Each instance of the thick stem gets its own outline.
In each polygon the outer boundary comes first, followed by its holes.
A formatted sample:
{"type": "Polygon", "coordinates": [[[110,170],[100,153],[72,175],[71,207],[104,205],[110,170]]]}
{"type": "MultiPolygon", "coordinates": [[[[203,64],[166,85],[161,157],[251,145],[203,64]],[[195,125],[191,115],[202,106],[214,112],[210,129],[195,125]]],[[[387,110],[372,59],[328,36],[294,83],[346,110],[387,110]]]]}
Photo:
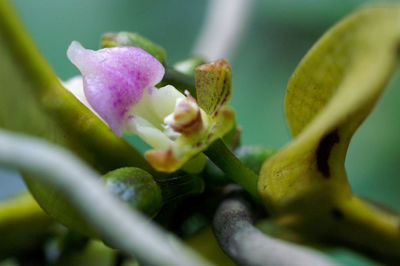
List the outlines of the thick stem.
{"type": "Polygon", "coordinates": [[[257,189],[257,183],[258,177],[256,173],[254,172],[240,161],[225,144],[220,138],[212,144],[205,152],[205,153],[221,170],[225,172],[227,177],[229,177],[232,181],[241,186],[256,200],[259,201],[260,199],[257,189]]]}
{"type": "Polygon", "coordinates": [[[316,252],[301,246],[270,237],[265,235],[253,226],[253,221],[249,203],[244,197],[236,196],[224,200],[217,210],[214,219],[213,224],[216,237],[222,249],[237,262],[241,265],[271,265],[275,266],[282,265],[333,265],[335,264],[316,252]]]}

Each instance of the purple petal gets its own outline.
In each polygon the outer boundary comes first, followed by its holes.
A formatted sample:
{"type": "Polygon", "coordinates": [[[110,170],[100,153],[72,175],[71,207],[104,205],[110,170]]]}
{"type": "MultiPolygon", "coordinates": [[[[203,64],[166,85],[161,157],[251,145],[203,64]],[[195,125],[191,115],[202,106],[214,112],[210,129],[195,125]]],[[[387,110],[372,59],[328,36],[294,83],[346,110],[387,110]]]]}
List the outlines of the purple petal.
{"type": "Polygon", "coordinates": [[[120,47],[106,48],[95,51],[86,49],[81,46],[79,42],[73,41],[68,49],[67,55],[71,62],[77,66],[81,72],[83,77],[84,89],[87,100],[93,108],[106,122],[117,136],[121,136],[124,129],[123,123],[130,108],[140,101],[145,90],[153,87],[160,82],[164,74],[164,68],[160,62],[151,55],[139,48],[135,47],[120,47]]]}

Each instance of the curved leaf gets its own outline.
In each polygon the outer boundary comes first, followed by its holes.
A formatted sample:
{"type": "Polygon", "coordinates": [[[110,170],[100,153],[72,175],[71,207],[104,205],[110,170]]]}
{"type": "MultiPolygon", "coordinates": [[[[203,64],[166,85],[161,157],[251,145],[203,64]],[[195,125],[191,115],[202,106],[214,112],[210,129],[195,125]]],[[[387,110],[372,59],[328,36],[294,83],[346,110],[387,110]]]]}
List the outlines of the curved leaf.
{"type": "Polygon", "coordinates": [[[352,135],[371,110],[381,92],[385,87],[396,66],[400,36],[400,7],[394,6],[365,8],[341,21],[321,38],[303,59],[289,81],[285,101],[285,110],[288,123],[292,133],[296,137],[293,141],[265,163],[262,169],[259,181],[259,190],[268,206],[279,207],[284,206],[304,193],[308,193],[312,189],[317,190],[329,184],[338,183],[338,193],[349,194],[350,190],[347,181],[344,165],[345,154],[352,135]]]}

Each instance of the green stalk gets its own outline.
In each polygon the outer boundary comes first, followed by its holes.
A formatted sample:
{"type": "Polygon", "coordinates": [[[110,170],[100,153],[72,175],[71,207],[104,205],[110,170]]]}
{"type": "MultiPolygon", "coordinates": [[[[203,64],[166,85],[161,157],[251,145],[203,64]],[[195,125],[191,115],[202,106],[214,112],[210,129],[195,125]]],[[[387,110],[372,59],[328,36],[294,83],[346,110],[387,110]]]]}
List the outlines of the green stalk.
{"type": "Polygon", "coordinates": [[[241,186],[256,200],[259,201],[260,199],[257,188],[258,175],[240,161],[225,144],[220,138],[212,144],[205,152],[209,159],[213,161],[220,169],[226,173],[227,177],[229,177],[232,181],[241,186]]]}

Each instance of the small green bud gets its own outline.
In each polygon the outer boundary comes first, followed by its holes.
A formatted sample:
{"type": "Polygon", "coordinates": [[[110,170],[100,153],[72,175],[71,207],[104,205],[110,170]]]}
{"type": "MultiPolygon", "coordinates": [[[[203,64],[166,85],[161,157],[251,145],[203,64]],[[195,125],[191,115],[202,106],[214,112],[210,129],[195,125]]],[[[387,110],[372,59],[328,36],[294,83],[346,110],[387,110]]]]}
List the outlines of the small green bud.
{"type": "Polygon", "coordinates": [[[116,33],[110,32],[111,33],[106,33],[102,36],[101,41],[101,48],[107,48],[121,46],[131,46],[138,47],[144,50],[156,58],[160,62],[165,66],[166,60],[166,53],[164,49],[160,46],[147,39],[140,35],[136,33],[126,32],[120,32],[116,33]]]}
{"type": "Polygon", "coordinates": [[[238,147],[235,151],[236,156],[247,166],[252,170],[258,174],[260,170],[262,165],[266,159],[267,159],[276,152],[276,149],[268,147],[265,147],[261,145],[246,145],[238,147]]]}
{"type": "Polygon", "coordinates": [[[107,173],[102,179],[105,184],[107,189],[123,201],[129,204],[133,208],[141,211],[153,218],[158,212],[163,204],[161,190],[151,175],[142,169],[131,167],[127,167],[125,168],[120,168],[107,173]]]}

